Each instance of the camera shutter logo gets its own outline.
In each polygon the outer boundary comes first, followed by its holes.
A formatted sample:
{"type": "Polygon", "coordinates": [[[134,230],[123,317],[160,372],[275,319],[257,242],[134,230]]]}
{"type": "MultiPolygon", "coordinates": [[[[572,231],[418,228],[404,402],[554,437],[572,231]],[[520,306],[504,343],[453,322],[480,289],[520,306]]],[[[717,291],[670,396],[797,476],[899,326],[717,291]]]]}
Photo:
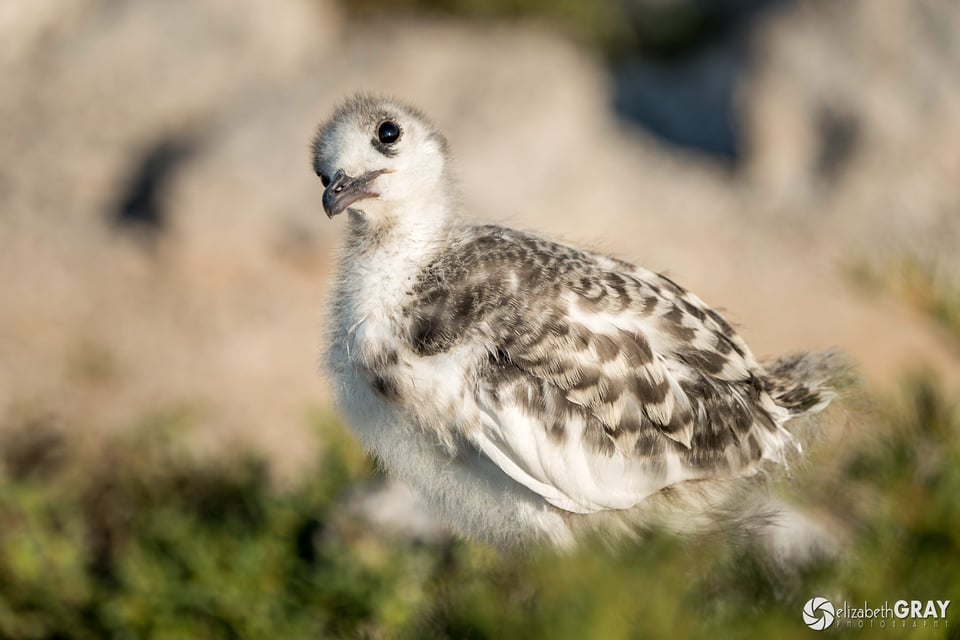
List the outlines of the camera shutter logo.
{"type": "Polygon", "coordinates": [[[836,615],[835,609],[832,603],[824,597],[814,597],[806,602],[803,608],[803,619],[809,628],[819,631],[829,628],[834,622],[836,615]]]}

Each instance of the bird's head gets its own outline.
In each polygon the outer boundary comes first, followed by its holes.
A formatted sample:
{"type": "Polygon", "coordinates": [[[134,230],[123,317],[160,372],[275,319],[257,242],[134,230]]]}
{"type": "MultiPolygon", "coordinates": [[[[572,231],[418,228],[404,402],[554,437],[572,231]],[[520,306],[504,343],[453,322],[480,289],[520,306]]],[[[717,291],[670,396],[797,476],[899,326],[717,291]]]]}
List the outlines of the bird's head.
{"type": "Polygon", "coordinates": [[[447,145],[445,139],[418,110],[391,99],[361,95],[356,95],[340,105],[330,119],[319,128],[313,143],[313,168],[325,187],[322,203],[327,216],[332,217],[346,210],[371,222],[384,222],[398,216],[425,215],[447,204],[447,145]]]}

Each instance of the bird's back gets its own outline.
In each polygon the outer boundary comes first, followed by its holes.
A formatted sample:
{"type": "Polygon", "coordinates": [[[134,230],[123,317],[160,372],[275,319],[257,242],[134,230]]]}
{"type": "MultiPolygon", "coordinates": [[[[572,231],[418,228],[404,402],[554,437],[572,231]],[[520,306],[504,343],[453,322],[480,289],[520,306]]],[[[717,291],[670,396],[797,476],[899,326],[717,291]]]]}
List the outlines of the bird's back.
{"type": "Polygon", "coordinates": [[[821,409],[831,398],[825,364],[815,368],[811,357],[780,361],[772,371],[757,362],[742,339],[721,315],[666,277],[596,253],[578,250],[518,231],[487,225],[463,227],[445,250],[422,268],[403,306],[401,334],[416,357],[432,358],[469,345],[482,354],[467,375],[485,424],[478,439],[482,451],[510,469],[516,480],[550,494],[548,501],[567,510],[583,512],[627,506],[666,486],[689,480],[750,474],[763,460],[780,461],[793,439],[784,426],[790,419],[821,409]],[[557,494],[542,487],[565,485],[567,462],[586,465],[588,475],[607,477],[610,465],[629,465],[636,477],[626,480],[630,488],[619,496],[617,486],[590,486],[589,497],[573,495],[583,487],[571,486],[557,494]],[[549,456],[551,449],[559,458],[557,473],[533,460],[549,456]]]}

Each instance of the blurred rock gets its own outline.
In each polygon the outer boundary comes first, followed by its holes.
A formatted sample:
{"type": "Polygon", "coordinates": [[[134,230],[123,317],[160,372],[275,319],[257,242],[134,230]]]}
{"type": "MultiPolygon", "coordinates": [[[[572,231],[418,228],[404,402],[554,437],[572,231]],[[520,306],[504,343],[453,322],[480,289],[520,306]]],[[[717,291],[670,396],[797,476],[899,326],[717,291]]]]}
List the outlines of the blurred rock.
{"type": "Polygon", "coordinates": [[[143,233],[158,234],[164,230],[167,225],[166,204],[163,197],[176,170],[189,156],[192,150],[190,142],[173,138],[163,138],[150,147],[144,154],[140,162],[136,163],[126,186],[121,190],[118,202],[110,213],[111,222],[120,229],[135,229],[143,233]]]}
{"type": "Polygon", "coordinates": [[[78,20],[80,14],[91,4],[91,0],[35,0],[31,2],[8,2],[0,5],[0,65],[10,67],[20,64],[47,41],[62,36],[62,30],[68,28],[78,20]]]}
{"type": "Polygon", "coordinates": [[[58,12],[50,4],[0,14],[0,29],[12,39],[0,57],[0,291],[0,414],[6,422],[44,415],[77,429],[127,429],[166,406],[190,406],[204,428],[193,435],[198,447],[221,449],[243,440],[261,448],[288,474],[314,460],[306,410],[328,397],[317,371],[327,274],[344,223],[325,219],[320,210],[321,186],[309,167],[309,142],[316,126],[342,97],[359,89],[396,94],[423,107],[449,136],[463,184],[463,205],[472,213],[608,250],[673,275],[713,304],[725,304],[759,354],[837,346],[849,351],[871,383],[887,384],[921,362],[956,380],[959,362],[928,319],[891,301],[868,298],[852,287],[838,261],[901,243],[955,249],[960,180],[956,44],[936,30],[957,27],[956,11],[948,1],[907,4],[889,4],[806,2],[772,13],[755,41],[757,73],[740,88],[748,139],[742,175],[700,154],[670,148],[619,120],[610,109],[613,80],[596,55],[532,24],[480,26],[453,21],[393,17],[370,22],[346,21],[333,4],[317,0],[73,1],[58,12]],[[113,229],[112,218],[129,193],[146,198],[164,221],[150,248],[113,229]],[[164,140],[188,140],[190,148],[162,178],[135,189],[138,175],[157,176],[149,160],[164,140]]]}
{"type": "Polygon", "coordinates": [[[745,70],[748,58],[747,54],[735,39],[713,44],[709,49],[679,60],[653,62],[642,58],[620,64],[615,76],[613,104],[619,115],[646,128],[652,133],[674,144],[704,152],[734,162],[739,154],[739,135],[734,95],[737,84],[745,70]]]}
{"type": "Polygon", "coordinates": [[[733,163],[740,157],[740,113],[736,98],[736,89],[749,72],[752,59],[747,45],[749,33],[764,11],[785,0],[618,0],[636,49],[630,54],[621,53],[615,66],[613,105],[618,114],[670,143],[704,152],[733,163]]]}
{"type": "MultiPolygon", "coordinates": [[[[210,442],[247,436],[283,458],[309,459],[309,451],[286,440],[302,441],[302,426],[261,437],[264,425],[302,422],[304,397],[319,396],[310,342],[302,346],[303,388],[313,386],[313,392],[297,394],[297,406],[288,417],[244,365],[252,314],[242,306],[243,286],[217,278],[217,271],[195,271],[179,282],[183,262],[177,255],[178,238],[170,237],[158,253],[148,254],[114,233],[110,225],[118,207],[154,215],[162,207],[173,228],[178,218],[208,215],[203,211],[182,212],[176,205],[176,180],[184,179],[204,145],[220,145],[220,129],[258,104],[270,103],[275,90],[301,85],[334,43],[340,27],[339,11],[322,0],[267,1],[177,0],[168,2],[75,0],[68,3],[14,3],[0,11],[4,46],[0,60],[4,89],[0,94],[0,246],[0,278],[4,294],[0,316],[0,413],[53,411],[77,427],[121,428],[162,406],[182,402],[203,404],[225,431],[210,442]],[[166,141],[190,141],[192,155],[178,155],[177,170],[158,181],[161,167],[149,160],[166,141]],[[111,377],[89,376],[85,354],[93,351],[111,362],[111,377]],[[231,397],[250,398],[252,387],[264,394],[259,412],[245,413],[231,397]]],[[[320,324],[314,297],[298,320],[311,329],[320,324]]],[[[238,248],[223,267],[231,272],[251,261],[238,248]]],[[[297,160],[303,162],[309,128],[298,132],[297,160]]],[[[229,221],[210,235],[218,239],[231,233],[229,221]]],[[[260,365],[269,379],[269,356],[260,365]]]]}
{"type": "Polygon", "coordinates": [[[881,258],[890,252],[906,250],[948,263],[955,278],[960,274],[960,95],[960,4],[946,0],[895,1],[889,2],[814,0],[798,3],[772,16],[755,41],[756,69],[743,94],[750,150],[747,175],[760,210],[769,211],[779,225],[785,218],[806,219],[810,225],[824,227],[828,252],[839,258],[860,253],[881,258]]]}

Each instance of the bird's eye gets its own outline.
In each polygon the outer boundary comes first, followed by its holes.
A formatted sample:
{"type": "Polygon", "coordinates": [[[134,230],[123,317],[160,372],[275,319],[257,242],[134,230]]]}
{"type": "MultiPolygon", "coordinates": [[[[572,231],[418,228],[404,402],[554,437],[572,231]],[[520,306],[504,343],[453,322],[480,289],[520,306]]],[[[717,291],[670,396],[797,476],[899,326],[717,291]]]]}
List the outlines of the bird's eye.
{"type": "Polygon", "coordinates": [[[400,136],[400,127],[395,123],[388,120],[380,124],[377,132],[378,140],[384,144],[391,144],[397,141],[400,136]]]}
{"type": "Polygon", "coordinates": [[[317,170],[317,175],[320,179],[323,187],[326,188],[330,184],[331,180],[327,175],[317,170]]]}

